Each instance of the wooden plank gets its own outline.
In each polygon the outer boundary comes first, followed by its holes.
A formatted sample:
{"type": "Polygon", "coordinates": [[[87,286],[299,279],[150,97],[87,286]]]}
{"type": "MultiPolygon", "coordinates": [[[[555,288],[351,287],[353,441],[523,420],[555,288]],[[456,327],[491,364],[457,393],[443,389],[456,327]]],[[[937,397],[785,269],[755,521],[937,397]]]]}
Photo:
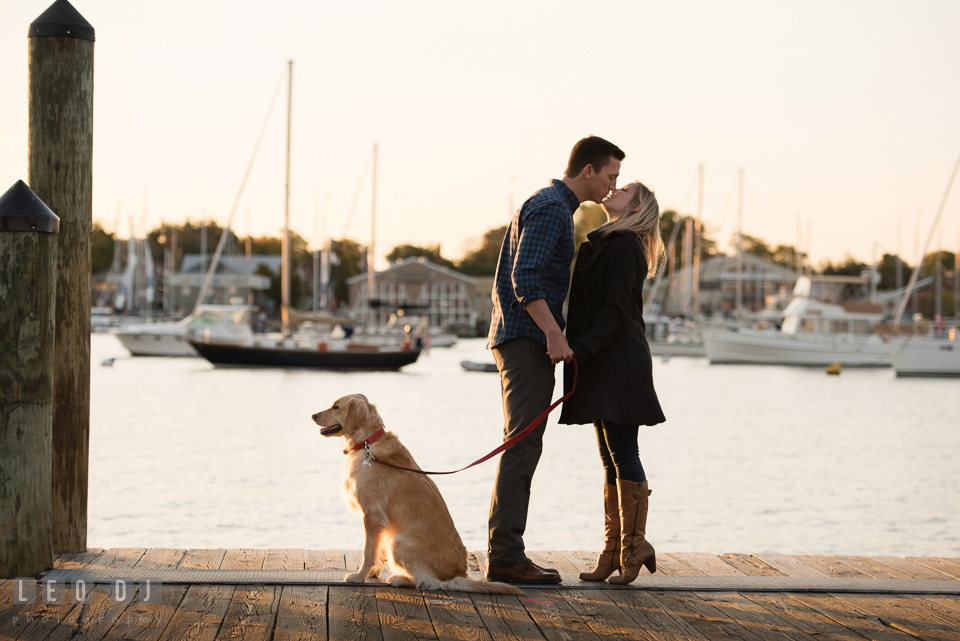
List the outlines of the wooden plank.
{"type": "Polygon", "coordinates": [[[54,569],[83,569],[105,552],[103,548],[89,548],[84,552],[58,555],[54,562],[54,569]]]}
{"type": "Polygon", "coordinates": [[[344,554],[345,560],[345,568],[348,574],[355,572],[362,566],[363,558],[363,552],[360,550],[345,550],[344,554]]]}
{"type": "Polygon", "coordinates": [[[185,556],[186,550],[182,549],[150,548],[146,550],[144,554],[135,566],[136,568],[151,569],[176,569],[185,556]]]}
{"type": "Polygon", "coordinates": [[[924,595],[923,599],[928,606],[945,614],[942,618],[955,621],[960,623],[960,597],[953,595],[924,595]]]}
{"type": "Polygon", "coordinates": [[[910,560],[918,563],[927,567],[943,573],[955,579],[960,579],[960,559],[956,559],[937,557],[906,557],[910,560]]]}
{"type": "Polygon", "coordinates": [[[486,566],[486,551],[470,551],[467,556],[468,568],[468,573],[476,574],[480,576],[485,576],[486,566]]]}
{"type": "Polygon", "coordinates": [[[783,639],[790,639],[794,641],[814,641],[815,637],[799,629],[791,622],[737,593],[712,593],[697,593],[698,597],[705,603],[715,608],[731,621],[735,621],[757,636],[764,639],[774,638],[783,639]]]}
{"type": "Polygon", "coordinates": [[[740,596],[762,607],[799,630],[820,639],[835,639],[839,641],[863,641],[863,637],[853,632],[834,620],[782,593],[747,593],[740,596]]]}
{"type": "Polygon", "coordinates": [[[919,598],[890,595],[866,595],[845,594],[834,596],[849,604],[867,617],[876,616],[885,625],[922,639],[942,641],[959,641],[960,637],[956,619],[952,621],[946,620],[934,609],[927,607],[919,598]]]}
{"type": "Polygon", "coordinates": [[[380,628],[384,641],[396,641],[408,639],[437,639],[438,637],[424,601],[424,594],[414,589],[401,589],[383,586],[375,588],[374,593],[376,598],[380,628]]]}
{"type": "MultiPolygon", "coordinates": [[[[0,629],[0,639],[12,639],[58,641],[67,641],[82,633],[87,636],[90,622],[83,619],[86,614],[85,605],[72,603],[72,589],[66,589],[63,601],[57,604],[47,605],[38,604],[31,606],[26,606],[12,616],[18,617],[19,621],[8,618],[0,629]],[[34,617],[33,622],[29,621],[29,617],[34,617]]],[[[87,592],[89,597],[94,597],[87,592]]]]}
{"type": "Polygon", "coordinates": [[[303,570],[305,566],[305,551],[302,549],[267,549],[265,558],[262,569],[267,570],[303,570]]]}
{"type": "Polygon", "coordinates": [[[680,617],[664,608],[651,596],[654,592],[648,593],[644,591],[624,590],[607,591],[608,596],[619,605],[624,612],[638,623],[648,636],[656,641],[674,641],[682,639],[706,640],[704,636],[680,617]]]}
{"type": "MultiPolygon", "coordinates": [[[[72,638],[76,633],[86,640],[103,639],[117,623],[123,621],[124,614],[133,604],[136,599],[137,585],[118,586],[112,585],[97,585],[87,591],[87,598],[84,603],[74,606],[67,616],[68,625],[59,625],[48,638],[53,640],[72,638]],[[127,600],[122,602],[115,598],[121,588],[127,600]],[[70,618],[75,619],[75,625],[70,625],[70,618]],[[79,628],[78,632],[74,626],[79,628]]],[[[115,548],[107,550],[87,567],[98,567],[116,569],[129,569],[135,567],[145,553],[146,548],[115,548]]],[[[35,634],[21,633],[20,638],[33,638],[35,634]]]]}
{"type": "MultiPolygon", "coordinates": [[[[172,619],[175,612],[187,592],[188,586],[172,584],[162,586],[162,600],[160,604],[142,603],[139,587],[133,603],[121,615],[116,623],[107,633],[106,638],[126,639],[142,641],[156,641],[172,619]]],[[[146,550],[134,567],[138,569],[176,569],[186,550],[154,548],[146,550]]]]}
{"type": "Polygon", "coordinates": [[[218,569],[225,555],[226,550],[222,549],[188,549],[185,554],[178,567],[188,569],[218,569]]]}
{"type": "Polygon", "coordinates": [[[263,569],[263,565],[266,557],[266,550],[262,549],[227,549],[220,564],[220,569],[239,569],[258,570],[263,569]]]}
{"type": "Polygon", "coordinates": [[[583,551],[563,551],[559,553],[577,568],[577,573],[591,571],[596,568],[599,552],[583,551]]]}
{"type": "Polygon", "coordinates": [[[790,593],[790,598],[816,611],[857,634],[873,641],[915,641],[915,638],[900,631],[886,626],[875,616],[865,616],[847,603],[827,594],[805,593],[790,593]]]}
{"type": "Polygon", "coordinates": [[[275,625],[282,586],[274,585],[239,585],[235,590],[216,639],[232,639],[241,638],[247,641],[270,641],[275,625]]]}
{"type": "Polygon", "coordinates": [[[726,562],[726,560],[715,555],[706,553],[684,553],[676,555],[680,561],[708,576],[746,576],[747,574],[733,565],[726,562]]]}
{"type": "MultiPolygon", "coordinates": [[[[870,577],[882,579],[912,579],[916,577],[880,562],[877,558],[872,557],[836,555],[832,557],[870,577]]],[[[916,563],[912,565],[921,568],[916,563]]]]}
{"type": "Polygon", "coordinates": [[[510,595],[495,595],[475,594],[471,593],[470,597],[486,628],[494,640],[524,641],[534,639],[544,639],[536,624],[531,618],[516,596],[510,595]]]}
{"type": "Polygon", "coordinates": [[[527,557],[536,564],[544,568],[553,568],[562,574],[579,573],[577,566],[572,563],[558,552],[532,551],[528,550],[526,553],[527,557]]]}
{"type": "Polygon", "coordinates": [[[785,576],[785,573],[772,566],[753,555],[747,554],[742,554],[726,553],[718,556],[726,562],[735,567],[748,576],[785,576]]]}
{"type": "Polygon", "coordinates": [[[160,637],[160,641],[212,641],[218,633],[235,591],[235,586],[197,584],[191,585],[172,618],[160,637]]]}
{"type": "Polygon", "coordinates": [[[819,555],[806,555],[799,558],[803,563],[820,571],[832,577],[845,578],[869,578],[869,575],[831,556],[819,555]]]}
{"type": "Polygon", "coordinates": [[[273,639],[277,641],[327,641],[327,617],[326,612],[329,589],[325,586],[295,586],[285,585],[282,590],[273,639]]]}
{"type": "Polygon", "coordinates": [[[618,604],[614,599],[619,597],[619,593],[614,591],[600,590],[579,590],[575,589],[557,592],[581,619],[586,623],[595,634],[604,639],[653,639],[642,628],[635,618],[628,615],[618,604]]]}
{"type": "MultiPolygon", "coordinates": [[[[681,555],[673,553],[657,553],[657,561],[658,573],[670,576],[705,576],[705,573],[691,566],[683,561],[681,555]]],[[[645,569],[640,572],[646,573],[645,569]]]]}
{"type": "Polygon", "coordinates": [[[659,592],[650,594],[651,598],[659,604],[661,608],[674,613],[702,635],[709,639],[736,639],[742,641],[760,641],[765,639],[742,625],[725,610],[720,610],[701,599],[697,594],[685,592],[659,592]]]}
{"type": "Polygon", "coordinates": [[[589,626],[569,605],[557,590],[532,590],[528,589],[523,596],[518,597],[519,601],[545,638],[549,641],[599,641],[599,637],[589,626]]]}
{"type": "Polygon", "coordinates": [[[435,631],[439,639],[443,641],[492,641],[492,637],[484,625],[481,617],[467,593],[455,592],[433,592],[425,595],[425,604],[434,626],[435,631]]]}
{"type": "Polygon", "coordinates": [[[345,559],[343,550],[305,550],[304,569],[309,570],[322,570],[327,569],[346,570],[345,559]]]}
{"type": "Polygon", "coordinates": [[[954,577],[922,564],[920,558],[916,561],[901,557],[890,557],[883,556],[879,557],[869,557],[874,560],[906,574],[911,578],[916,579],[943,580],[952,580],[954,577]]]}
{"type": "Polygon", "coordinates": [[[140,559],[147,550],[144,548],[112,548],[106,550],[100,555],[96,559],[92,559],[86,566],[87,569],[128,569],[133,567],[140,559]]]}
{"type": "Polygon", "coordinates": [[[756,557],[768,564],[783,572],[786,576],[801,577],[823,577],[830,575],[809,565],[803,562],[802,557],[793,555],[777,554],[757,554],[756,557]]]}
{"type": "Polygon", "coordinates": [[[380,629],[378,611],[375,595],[375,588],[371,586],[330,586],[328,594],[328,625],[330,641],[355,641],[359,639],[366,641],[382,641],[383,637],[380,629]]]}

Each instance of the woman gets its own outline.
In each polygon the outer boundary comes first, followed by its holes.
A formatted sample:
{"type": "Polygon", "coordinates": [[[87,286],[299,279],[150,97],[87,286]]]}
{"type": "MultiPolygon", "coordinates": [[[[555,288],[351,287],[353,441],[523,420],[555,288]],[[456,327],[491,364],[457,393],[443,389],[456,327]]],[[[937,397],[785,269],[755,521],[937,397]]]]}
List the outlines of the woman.
{"type": "MultiPolygon", "coordinates": [[[[664,249],[659,230],[659,207],[653,193],[638,181],[619,190],[601,204],[610,221],[587,235],[587,241],[580,245],[573,274],[567,324],[567,338],[580,370],[575,394],[565,402],[559,422],[565,424],[594,424],[604,471],[605,545],[594,571],[580,574],[580,580],[603,581],[619,569],[619,576],[608,580],[617,584],[631,583],[644,565],[651,573],[656,571],[655,549],[644,537],[650,491],[638,452],[639,425],[654,425],[665,421],[653,386],[651,357],[642,316],[642,291],[644,279],[655,274],[664,249]]],[[[565,392],[573,385],[573,364],[565,366],[565,392]]]]}

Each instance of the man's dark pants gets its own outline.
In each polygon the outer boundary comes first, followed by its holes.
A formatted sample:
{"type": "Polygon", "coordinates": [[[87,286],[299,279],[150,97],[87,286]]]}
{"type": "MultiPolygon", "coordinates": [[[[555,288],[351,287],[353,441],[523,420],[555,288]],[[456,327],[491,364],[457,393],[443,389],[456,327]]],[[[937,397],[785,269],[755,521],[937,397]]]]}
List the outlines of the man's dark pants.
{"type": "MultiPolygon", "coordinates": [[[[542,440],[546,424],[546,419],[526,437],[501,454],[496,476],[489,517],[488,562],[489,566],[510,566],[521,562],[525,559],[523,538],[527,518],[531,484],[542,450],[542,440]]],[[[504,432],[505,440],[526,428],[550,405],[555,383],[555,369],[543,344],[533,338],[519,337],[505,341],[492,349],[500,374],[505,423],[504,432]]]]}

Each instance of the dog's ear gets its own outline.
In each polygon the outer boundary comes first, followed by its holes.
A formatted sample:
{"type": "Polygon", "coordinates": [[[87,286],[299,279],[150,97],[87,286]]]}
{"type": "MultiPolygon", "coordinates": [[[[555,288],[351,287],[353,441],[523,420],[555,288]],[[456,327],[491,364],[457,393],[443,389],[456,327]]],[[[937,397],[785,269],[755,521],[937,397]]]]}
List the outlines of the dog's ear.
{"type": "Polygon", "coordinates": [[[344,411],[344,415],[346,419],[345,423],[349,424],[351,430],[360,426],[366,423],[366,402],[353,397],[348,397],[339,404],[344,411]]]}

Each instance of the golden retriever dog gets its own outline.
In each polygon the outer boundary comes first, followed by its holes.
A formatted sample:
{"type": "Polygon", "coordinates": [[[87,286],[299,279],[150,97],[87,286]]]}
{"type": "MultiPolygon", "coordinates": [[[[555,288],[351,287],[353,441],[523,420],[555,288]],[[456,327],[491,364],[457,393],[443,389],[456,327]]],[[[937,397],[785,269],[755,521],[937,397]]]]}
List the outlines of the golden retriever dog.
{"type": "Polygon", "coordinates": [[[345,577],[346,582],[361,583],[368,579],[378,580],[385,561],[389,561],[393,573],[386,581],[393,586],[437,590],[508,594],[524,594],[520,589],[507,584],[474,579],[467,575],[467,553],[444,501],[435,483],[426,475],[392,468],[378,461],[420,470],[410,453],[393,432],[378,433],[385,426],[375,407],[361,394],[341,397],[331,407],[312,416],[324,437],[340,436],[344,438],[346,459],[343,466],[343,492],[348,507],[362,515],[365,537],[363,563],[358,571],[345,577]],[[370,439],[369,452],[375,460],[370,460],[364,443],[370,439]]]}

